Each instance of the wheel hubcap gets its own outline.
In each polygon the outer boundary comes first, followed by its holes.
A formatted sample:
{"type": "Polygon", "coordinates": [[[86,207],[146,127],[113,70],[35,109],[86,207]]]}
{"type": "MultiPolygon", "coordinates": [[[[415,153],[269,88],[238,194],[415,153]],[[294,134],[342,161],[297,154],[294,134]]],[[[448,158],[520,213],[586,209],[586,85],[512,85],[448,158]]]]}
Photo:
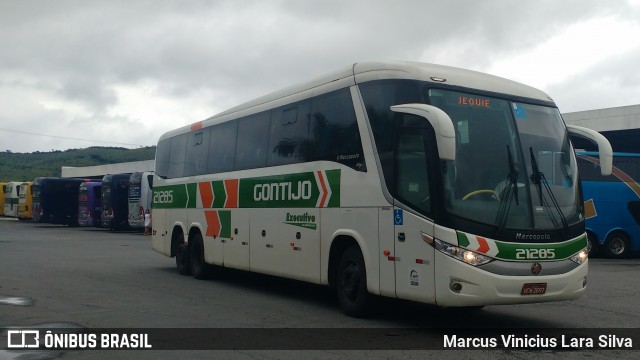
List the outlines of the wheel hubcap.
{"type": "Polygon", "coordinates": [[[615,238],[611,240],[610,245],[610,249],[613,254],[620,255],[624,250],[624,244],[622,240],[618,238],[615,238]]]}

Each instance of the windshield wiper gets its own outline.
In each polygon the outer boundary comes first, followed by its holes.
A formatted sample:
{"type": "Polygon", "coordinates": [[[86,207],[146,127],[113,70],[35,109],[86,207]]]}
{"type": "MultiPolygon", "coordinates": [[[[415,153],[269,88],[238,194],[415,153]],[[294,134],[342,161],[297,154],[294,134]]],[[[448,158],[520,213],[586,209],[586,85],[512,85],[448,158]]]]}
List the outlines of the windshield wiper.
{"type": "Polygon", "coordinates": [[[534,152],[532,147],[530,147],[530,151],[532,170],[532,174],[530,178],[533,184],[537,185],[540,202],[541,206],[547,209],[550,218],[554,226],[558,228],[558,224],[555,218],[551,212],[549,204],[545,199],[542,192],[542,188],[544,188],[549,196],[554,207],[559,215],[564,232],[568,232],[568,224],[560,206],[559,205],[555,196],[553,193],[543,172],[539,170],[538,164],[535,158],[534,152]]]}
{"type": "Polygon", "coordinates": [[[510,172],[509,170],[508,178],[513,188],[515,201],[516,201],[516,206],[520,205],[519,204],[519,198],[518,193],[519,195],[518,187],[517,178],[518,180],[519,171],[514,162],[508,145],[507,146],[508,158],[509,166],[510,172]]]}
{"type": "Polygon", "coordinates": [[[506,187],[503,191],[504,195],[501,199],[500,205],[496,217],[496,224],[498,225],[497,236],[504,230],[509,214],[512,198],[515,198],[517,207],[519,204],[519,195],[517,183],[519,171],[513,160],[513,158],[511,154],[509,145],[507,145],[507,150],[509,171],[505,180],[507,183],[506,187]]]}

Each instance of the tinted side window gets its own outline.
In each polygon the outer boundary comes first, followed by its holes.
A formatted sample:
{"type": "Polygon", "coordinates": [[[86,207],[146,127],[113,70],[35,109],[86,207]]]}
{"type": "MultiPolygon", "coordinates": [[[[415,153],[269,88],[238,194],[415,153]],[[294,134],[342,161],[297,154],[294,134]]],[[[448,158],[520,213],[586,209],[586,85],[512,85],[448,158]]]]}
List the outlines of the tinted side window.
{"type": "Polygon", "coordinates": [[[322,95],[312,99],[310,126],[310,140],[312,144],[309,154],[309,160],[326,160],[341,163],[359,171],[366,171],[365,161],[358,127],[349,89],[344,89],[322,95]]]}
{"type": "Polygon", "coordinates": [[[233,170],[236,149],[237,129],[238,122],[234,120],[229,122],[219,124],[211,127],[210,141],[209,145],[207,169],[209,173],[213,173],[224,172],[233,170]]]}
{"type": "Polygon", "coordinates": [[[185,134],[179,135],[171,139],[171,152],[169,158],[168,178],[175,178],[184,176],[184,171],[186,158],[186,154],[187,136],[190,134],[185,134]]]}
{"type": "Polygon", "coordinates": [[[382,80],[368,82],[360,85],[360,90],[363,97],[368,118],[374,138],[375,143],[380,159],[386,183],[391,185],[393,176],[393,158],[394,134],[395,128],[400,125],[394,122],[399,116],[389,109],[393,105],[412,103],[424,103],[425,99],[422,96],[421,86],[419,82],[411,80],[382,80]]]}
{"type": "Polygon", "coordinates": [[[394,105],[413,103],[424,103],[420,83],[412,80],[382,80],[368,82],[360,85],[361,92],[378,151],[380,154],[393,152],[393,148],[394,114],[389,108],[394,105]]]}
{"type": "Polygon", "coordinates": [[[237,170],[265,167],[267,163],[267,158],[269,142],[269,138],[268,134],[270,129],[269,112],[266,112],[240,119],[238,122],[238,135],[236,147],[235,164],[234,168],[237,170]]]}
{"type": "Polygon", "coordinates": [[[272,166],[286,164],[301,162],[307,160],[310,145],[308,136],[309,130],[309,121],[310,101],[305,101],[276,109],[271,112],[271,122],[270,139],[268,159],[268,165],[272,166]]]}
{"type": "Polygon", "coordinates": [[[163,140],[159,142],[156,150],[156,154],[155,159],[156,157],[155,171],[157,175],[161,177],[166,178],[168,174],[169,162],[169,158],[171,150],[171,138],[163,140]]]}
{"type": "Polygon", "coordinates": [[[207,161],[210,133],[210,128],[206,128],[201,130],[194,132],[188,134],[187,151],[184,175],[188,176],[204,174],[207,172],[207,161]]]}
{"type": "Polygon", "coordinates": [[[409,129],[402,130],[397,137],[396,166],[395,190],[394,194],[403,202],[425,214],[430,215],[431,211],[431,202],[427,161],[428,157],[428,152],[425,146],[425,140],[423,135],[419,129],[409,129]]]}

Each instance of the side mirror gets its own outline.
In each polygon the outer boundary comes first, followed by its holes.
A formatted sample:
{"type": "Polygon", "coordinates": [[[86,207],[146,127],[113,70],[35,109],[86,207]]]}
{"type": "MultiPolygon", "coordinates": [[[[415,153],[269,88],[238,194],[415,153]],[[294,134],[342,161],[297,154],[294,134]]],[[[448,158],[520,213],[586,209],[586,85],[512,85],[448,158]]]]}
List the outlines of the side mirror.
{"type": "Polygon", "coordinates": [[[425,118],[430,123],[434,130],[439,154],[441,160],[455,160],[456,155],[455,132],[453,122],[447,114],[439,108],[429,105],[428,104],[406,104],[391,106],[390,108],[393,112],[412,114],[425,118]]]}
{"type": "Polygon", "coordinates": [[[590,140],[597,144],[598,148],[601,173],[604,176],[610,175],[612,172],[613,153],[612,148],[608,140],[602,135],[596,131],[583,127],[571,125],[567,125],[567,129],[570,134],[590,140]]]}

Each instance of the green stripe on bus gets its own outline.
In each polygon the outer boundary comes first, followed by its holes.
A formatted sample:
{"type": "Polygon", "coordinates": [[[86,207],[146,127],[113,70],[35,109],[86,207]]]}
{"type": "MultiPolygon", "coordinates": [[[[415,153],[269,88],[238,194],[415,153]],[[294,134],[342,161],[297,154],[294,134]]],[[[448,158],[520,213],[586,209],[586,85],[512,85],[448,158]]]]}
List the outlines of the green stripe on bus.
{"type": "Polygon", "coordinates": [[[332,193],[328,203],[327,207],[340,207],[340,181],[341,169],[336,169],[334,170],[329,170],[325,172],[328,180],[328,185],[332,193]]]}
{"type": "Polygon", "coordinates": [[[219,236],[223,238],[231,238],[231,211],[226,210],[228,211],[218,211],[218,214],[220,222],[221,227],[220,230],[220,234],[219,236]]]}
{"type": "MultiPolygon", "coordinates": [[[[177,185],[171,185],[154,188],[153,193],[153,200],[152,207],[157,209],[178,208],[186,208],[188,203],[187,187],[186,184],[181,184],[177,185]]],[[[195,200],[195,193],[193,197],[195,200]]],[[[195,208],[195,201],[194,206],[195,208]]]]}
{"type": "Polygon", "coordinates": [[[197,194],[197,183],[188,183],[190,184],[186,184],[188,197],[187,208],[196,208],[197,200],[196,196],[197,194]]]}
{"type": "MultiPolygon", "coordinates": [[[[238,208],[293,208],[340,207],[340,191],[341,169],[334,170],[310,172],[241,179],[238,186],[238,208]]],[[[153,208],[197,208],[198,189],[197,182],[187,184],[160,186],[154,187],[153,208]]],[[[228,197],[224,180],[211,181],[213,198],[211,208],[224,208],[228,197]]],[[[234,204],[226,204],[230,207],[234,207],[234,204]]]]}
{"type": "Polygon", "coordinates": [[[499,251],[496,257],[501,259],[510,260],[555,260],[566,259],[577,253],[588,246],[586,234],[575,239],[559,243],[545,243],[541,244],[529,243],[511,243],[495,241],[499,251]]]}
{"type": "Polygon", "coordinates": [[[239,192],[239,206],[243,208],[268,208],[291,207],[300,207],[311,208],[316,207],[320,192],[313,172],[302,173],[274,176],[244,179],[240,179],[239,192]]]}
{"type": "Polygon", "coordinates": [[[461,232],[457,232],[458,244],[460,246],[465,248],[469,246],[470,244],[470,242],[465,234],[461,232]]]}
{"type": "Polygon", "coordinates": [[[212,184],[212,189],[214,198],[213,199],[212,208],[223,208],[226,200],[226,194],[225,190],[224,183],[223,181],[213,181],[212,184]]]}

